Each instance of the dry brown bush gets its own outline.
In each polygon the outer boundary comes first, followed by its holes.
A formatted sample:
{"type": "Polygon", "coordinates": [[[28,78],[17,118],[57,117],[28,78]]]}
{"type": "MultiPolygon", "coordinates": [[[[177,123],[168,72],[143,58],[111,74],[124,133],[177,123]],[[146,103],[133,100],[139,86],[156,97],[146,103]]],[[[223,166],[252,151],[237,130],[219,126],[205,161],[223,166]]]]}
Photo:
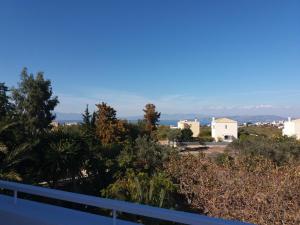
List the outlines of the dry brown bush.
{"type": "Polygon", "coordinates": [[[195,156],[189,155],[171,159],[167,167],[167,171],[175,180],[178,184],[180,193],[184,194],[191,207],[210,216],[238,220],[263,225],[268,224],[300,224],[300,165],[291,165],[278,167],[266,159],[257,157],[253,158],[238,158],[229,163],[220,165],[203,156],[195,156]]]}

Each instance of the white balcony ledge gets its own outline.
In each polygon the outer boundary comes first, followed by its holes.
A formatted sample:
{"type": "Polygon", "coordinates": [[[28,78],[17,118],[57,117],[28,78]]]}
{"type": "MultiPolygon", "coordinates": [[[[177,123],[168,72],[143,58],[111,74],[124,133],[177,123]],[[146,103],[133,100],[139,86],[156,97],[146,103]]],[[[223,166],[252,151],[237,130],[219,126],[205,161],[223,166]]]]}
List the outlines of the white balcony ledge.
{"type": "Polygon", "coordinates": [[[181,224],[202,225],[245,225],[246,223],[213,218],[196,214],[164,209],[150,206],[102,198],[67,192],[53,189],[45,188],[0,180],[0,189],[6,189],[14,191],[14,197],[0,195],[0,225],[92,225],[96,224],[125,225],[134,225],[135,223],[117,219],[117,212],[123,212],[131,214],[154,218],[166,221],[176,222],[181,224]],[[62,200],[70,202],[112,210],[114,217],[109,217],[101,216],[79,211],[56,206],[18,198],[18,192],[50,198],[62,200]]]}
{"type": "MultiPolygon", "coordinates": [[[[45,204],[35,202],[21,199],[18,199],[17,204],[14,204],[14,199],[11,197],[0,195],[0,225],[84,225],[97,225],[101,224],[106,225],[113,225],[113,219],[109,217],[101,216],[56,206],[45,204]]],[[[118,225],[136,225],[137,223],[119,220],[117,218],[116,223],[118,225]]]]}

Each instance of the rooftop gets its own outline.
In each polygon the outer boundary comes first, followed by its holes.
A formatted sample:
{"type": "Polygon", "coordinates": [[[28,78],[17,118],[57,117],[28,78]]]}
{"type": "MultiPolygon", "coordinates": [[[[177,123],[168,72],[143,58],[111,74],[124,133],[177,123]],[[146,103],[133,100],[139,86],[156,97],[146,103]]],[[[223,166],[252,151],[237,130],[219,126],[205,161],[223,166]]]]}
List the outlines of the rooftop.
{"type": "Polygon", "coordinates": [[[230,118],[217,118],[219,119],[215,119],[214,122],[221,123],[237,123],[237,121],[229,119],[230,118]]]}

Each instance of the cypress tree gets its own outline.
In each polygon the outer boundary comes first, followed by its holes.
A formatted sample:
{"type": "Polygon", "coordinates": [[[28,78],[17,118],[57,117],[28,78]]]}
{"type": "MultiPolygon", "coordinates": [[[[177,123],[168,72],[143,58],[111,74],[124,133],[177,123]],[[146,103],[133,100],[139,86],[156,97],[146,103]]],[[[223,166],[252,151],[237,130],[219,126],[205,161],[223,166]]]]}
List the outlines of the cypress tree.
{"type": "Polygon", "coordinates": [[[150,134],[157,129],[157,127],[161,113],[160,113],[156,111],[156,106],[153,104],[148,104],[144,107],[146,108],[143,110],[145,114],[144,115],[144,120],[146,128],[146,132],[147,131],[149,135],[150,134]]]}

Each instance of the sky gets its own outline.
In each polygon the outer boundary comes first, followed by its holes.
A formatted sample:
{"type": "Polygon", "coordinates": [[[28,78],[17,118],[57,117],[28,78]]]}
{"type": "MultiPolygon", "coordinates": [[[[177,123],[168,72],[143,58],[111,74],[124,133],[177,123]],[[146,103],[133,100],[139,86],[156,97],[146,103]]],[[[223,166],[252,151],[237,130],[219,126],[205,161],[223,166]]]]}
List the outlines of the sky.
{"type": "Polygon", "coordinates": [[[0,82],[4,82],[9,86],[16,86],[20,78],[20,72],[24,66],[32,73],[43,71],[46,78],[51,80],[54,94],[58,96],[60,103],[56,109],[57,112],[72,113],[82,112],[87,104],[93,109],[96,103],[104,101],[115,108],[119,116],[129,116],[140,115],[145,104],[154,103],[159,111],[166,114],[195,113],[206,115],[263,115],[267,114],[300,117],[300,1],[296,0],[209,0],[205,1],[195,0],[123,0],[99,1],[60,0],[38,1],[0,0],[0,82]]]}

